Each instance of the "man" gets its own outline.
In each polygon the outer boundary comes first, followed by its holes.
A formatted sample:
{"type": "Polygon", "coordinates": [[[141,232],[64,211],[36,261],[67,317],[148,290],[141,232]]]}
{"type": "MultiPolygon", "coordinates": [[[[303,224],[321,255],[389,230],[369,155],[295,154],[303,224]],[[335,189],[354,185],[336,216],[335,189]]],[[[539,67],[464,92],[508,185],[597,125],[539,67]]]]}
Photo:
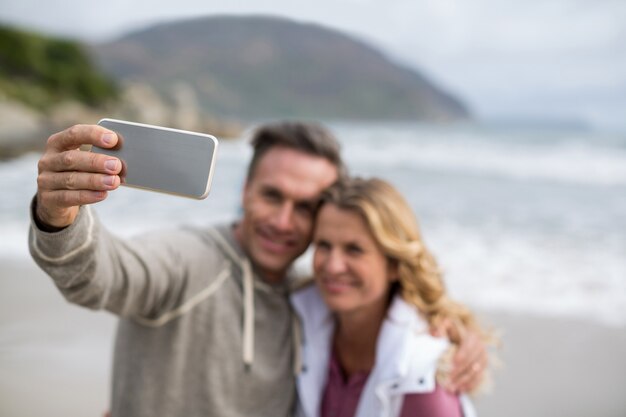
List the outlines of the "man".
{"type": "MultiPolygon", "coordinates": [[[[113,416],[195,415],[252,416],[285,416],[291,413],[295,395],[292,364],[292,315],[287,296],[288,271],[293,261],[305,251],[310,241],[319,193],[335,181],[344,171],[337,142],[331,134],[318,124],[284,123],[261,127],[253,138],[254,152],[242,196],[243,216],[235,225],[204,229],[190,229],[153,233],[127,241],[112,236],[101,225],[89,205],[103,200],[120,185],[121,162],[115,158],[76,150],[83,145],[95,145],[107,148],[117,145],[117,135],[99,126],[76,126],[50,137],[46,151],[39,162],[38,191],[33,203],[30,242],[31,254],[69,301],[91,308],[108,310],[121,317],[115,347],[111,412],[113,416]]],[[[475,385],[485,361],[483,346],[474,342],[461,351],[456,383],[461,390],[475,385]]]]}

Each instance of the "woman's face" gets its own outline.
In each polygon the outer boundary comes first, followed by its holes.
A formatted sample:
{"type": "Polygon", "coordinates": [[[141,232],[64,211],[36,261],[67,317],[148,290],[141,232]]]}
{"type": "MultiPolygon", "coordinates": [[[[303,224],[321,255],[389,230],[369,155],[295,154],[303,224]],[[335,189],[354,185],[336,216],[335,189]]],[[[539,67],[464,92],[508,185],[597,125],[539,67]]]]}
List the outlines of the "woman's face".
{"type": "Polygon", "coordinates": [[[313,264],[315,280],[330,311],[340,314],[374,311],[385,312],[391,282],[395,276],[388,260],[375,240],[361,215],[354,211],[341,209],[332,204],[325,204],[318,214],[313,241],[315,245],[313,264]]]}

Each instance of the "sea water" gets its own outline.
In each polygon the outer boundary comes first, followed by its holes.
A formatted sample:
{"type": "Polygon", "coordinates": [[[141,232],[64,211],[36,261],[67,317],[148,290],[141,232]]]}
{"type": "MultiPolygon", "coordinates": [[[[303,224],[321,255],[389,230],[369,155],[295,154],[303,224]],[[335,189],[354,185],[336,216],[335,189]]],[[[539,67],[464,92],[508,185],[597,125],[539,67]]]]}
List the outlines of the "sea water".
{"type": "MultiPolygon", "coordinates": [[[[511,129],[470,125],[436,126],[413,124],[334,124],[329,125],[340,139],[345,158],[353,174],[364,176],[379,176],[393,183],[407,198],[419,219],[425,240],[437,258],[444,272],[447,286],[453,297],[475,308],[490,311],[520,312],[552,316],[581,317],[616,326],[626,326],[626,135],[592,132],[511,129]]],[[[220,141],[216,170],[210,195],[206,200],[198,201],[121,187],[95,208],[106,227],[123,237],[151,229],[188,224],[202,225],[235,220],[240,213],[240,196],[251,151],[246,138],[220,141]]],[[[0,164],[0,256],[28,260],[27,237],[29,204],[36,187],[37,154],[30,154],[0,164]]],[[[298,261],[298,268],[305,272],[310,269],[310,253],[298,261]]]]}

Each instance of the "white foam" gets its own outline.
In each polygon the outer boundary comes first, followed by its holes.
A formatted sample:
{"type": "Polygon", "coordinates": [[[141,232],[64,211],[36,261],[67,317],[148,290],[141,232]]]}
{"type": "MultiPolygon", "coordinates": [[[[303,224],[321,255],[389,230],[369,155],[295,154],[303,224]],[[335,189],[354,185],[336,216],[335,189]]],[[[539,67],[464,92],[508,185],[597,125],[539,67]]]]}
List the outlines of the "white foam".
{"type": "Polygon", "coordinates": [[[626,272],[626,260],[619,252],[624,250],[621,246],[592,245],[587,242],[569,242],[560,237],[552,237],[548,235],[502,233],[498,234],[469,229],[456,224],[447,223],[435,227],[429,231],[429,241],[446,274],[446,281],[453,296],[471,305],[488,310],[502,310],[512,312],[524,312],[593,319],[612,325],[626,325],[626,272]]]}
{"type": "Polygon", "coordinates": [[[570,143],[560,143],[534,144],[488,141],[479,138],[469,137],[462,140],[451,140],[442,135],[428,138],[413,138],[395,137],[373,146],[369,143],[361,143],[351,142],[348,157],[351,165],[417,168],[430,170],[500,176],[515,179],[548,180],[568,183],[612,186],[619,185],[626,185],[626,149],[603,147],[592,144],[570,143]]]}

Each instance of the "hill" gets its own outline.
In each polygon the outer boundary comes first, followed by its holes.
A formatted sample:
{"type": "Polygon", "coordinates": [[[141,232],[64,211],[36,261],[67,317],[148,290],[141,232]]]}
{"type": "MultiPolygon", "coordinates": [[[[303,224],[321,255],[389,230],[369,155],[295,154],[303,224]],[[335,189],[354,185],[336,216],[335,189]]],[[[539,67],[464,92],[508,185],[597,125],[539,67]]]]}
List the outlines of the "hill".
{"type": "Polygon", "coordinates": [[[280,18],[253,16],[218,16],[162,24],[129,34],[115,41],[93,46],[93,51],[102,68],[120,81],[146,83],[166,99],[182,89],[193,92],[192,100],[205,113],[221,117],[255,120],[269,118],[297,117],[331,119],[417,120],[440,121],[468,118],[469,112],[459,100],[434,85],[416,70],[401,66],[388,59],[383,53],[359,40],[336,31],[316,25],[300,23],[280,18]]]}

